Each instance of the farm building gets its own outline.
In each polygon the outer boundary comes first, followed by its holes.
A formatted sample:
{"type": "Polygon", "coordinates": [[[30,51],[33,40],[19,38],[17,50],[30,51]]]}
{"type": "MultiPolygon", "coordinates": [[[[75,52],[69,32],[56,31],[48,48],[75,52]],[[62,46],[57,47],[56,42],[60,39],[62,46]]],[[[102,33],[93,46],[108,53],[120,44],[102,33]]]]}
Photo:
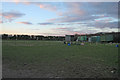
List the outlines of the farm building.
{"type": "Polygon", "coordinates": [[[79,41],[84,42],[82,41],[87,41],[87,36],[86,35],[84,36],[80,36],[76,39],[79,41]]]}
{"type": "Polygon", "coordinates": [[[91,42],[120,42],[120,33],[119,32],[115,33],[114,32],[112,33],[98,33],[94,34],[82,35],[78,36],[77,41],[81,41],[82,42],[86,41],[91,42]]]}
{"type": "Polygon", "coordinates": [[[88,40],[88,42],[91,42],[91,37],[89,37],[88,40]]]}
{"type": "Polygon", "coordinates": [[[74,41],[74,35],[66,35],[65,38],[65,42],[70,42],[74,41]]]}
{"type": "Polygon", "coordinates": [[[113,42],[114,37],[113,34],[104,34],[106,35],[101,35],[101,40],[99,41],[104,42],[113,42]]]}
{"type": "Polygon", "coordinates": [[[91,42],[100,42],[100,36],[92,36],[91,38],[91,42]]]}

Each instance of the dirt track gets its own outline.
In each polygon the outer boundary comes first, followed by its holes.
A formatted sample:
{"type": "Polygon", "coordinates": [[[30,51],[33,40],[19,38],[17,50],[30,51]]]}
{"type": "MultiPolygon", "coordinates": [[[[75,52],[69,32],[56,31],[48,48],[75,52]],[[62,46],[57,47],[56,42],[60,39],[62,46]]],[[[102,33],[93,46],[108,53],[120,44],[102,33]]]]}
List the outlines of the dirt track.
{"type": "Polygon", "coordinates": [[[60,65],[56,66],[55,64],[45,65],[33,65],[23,64],[23,67],[20,68],[19,65],[18,66],[17,64],[15,69],[13,69],[9,66],[13,64],[3,64],[3,77],[8,78],[113,78],[117,77],[117,72],[113,73],[111,72],[112,68],[105,66],[107,67],[102,67],[101,65],[97,64],[91,65],[93,64],[88,64],[85,66],[78,64],[73,65],[69,66],[65,66],[67,67],[60,65]]]}

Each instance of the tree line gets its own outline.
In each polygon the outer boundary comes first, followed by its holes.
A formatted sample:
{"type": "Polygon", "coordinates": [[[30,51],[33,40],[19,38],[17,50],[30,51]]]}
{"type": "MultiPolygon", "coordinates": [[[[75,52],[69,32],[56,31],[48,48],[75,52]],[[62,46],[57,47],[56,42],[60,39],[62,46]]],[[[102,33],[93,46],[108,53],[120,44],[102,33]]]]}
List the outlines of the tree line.
{"type": "Polygon", "coordinates": [[[65,40],[65,37],[63,36],[49,36],[35,35],[12,35],[6,34],[2,34],[2,40],[48,40],[61,41],[65,40]]]}

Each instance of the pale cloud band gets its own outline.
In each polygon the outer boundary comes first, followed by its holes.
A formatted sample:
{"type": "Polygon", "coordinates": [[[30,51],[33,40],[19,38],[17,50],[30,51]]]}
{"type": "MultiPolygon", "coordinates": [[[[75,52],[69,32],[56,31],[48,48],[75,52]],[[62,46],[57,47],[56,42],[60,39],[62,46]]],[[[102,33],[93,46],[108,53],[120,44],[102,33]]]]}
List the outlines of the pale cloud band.
{"type": "Polygon", "coordinates": [[[4,12],[0,13],[0,17],[2,18],[2,22],[9,22],[13,21],[13,20],[23,16],[26,14],[18,12],[13,12],[12,11],[8,12],[4,12]]]}
{"type": "Polygon", "coordinates": [[[32,25],[32,23],[30,22],[17,22],[15,23],[23,24],[32,25]]]}
{"type": "Polygon", "coordinates": [[[32,2],[119,2],[119,0],[2,0],[2,2],[29,2],[27,1],[32,2]]]}

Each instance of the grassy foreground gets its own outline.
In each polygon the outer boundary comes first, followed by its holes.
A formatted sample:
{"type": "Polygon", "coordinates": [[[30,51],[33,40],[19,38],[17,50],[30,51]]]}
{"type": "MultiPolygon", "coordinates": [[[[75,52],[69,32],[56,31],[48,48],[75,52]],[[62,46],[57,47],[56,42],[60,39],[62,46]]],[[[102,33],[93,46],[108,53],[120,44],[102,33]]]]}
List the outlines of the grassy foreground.
{"type": "Polygon", "coordinates": [[[51,78],[78,78],[83,77],[81,78],[102,77],[106,77],[104,78],[111,77],[115,77],[117,76],[118,56],[118,48],[114,46],[117,44],[103,44],[97,43],[99,44],[92,43],[94,44],[86,43],[84,44],[86,45],[74,45],[68,46],[67,44],[63,44],[63,42],[57,41],[3,41],[2,44],[2,48],[3,68],[3,77],[27,77],[42,78],[46,77],[51,78]],[[117,71],[112,73],[111,71],[113,71],[115,70],[117,71]]]}

